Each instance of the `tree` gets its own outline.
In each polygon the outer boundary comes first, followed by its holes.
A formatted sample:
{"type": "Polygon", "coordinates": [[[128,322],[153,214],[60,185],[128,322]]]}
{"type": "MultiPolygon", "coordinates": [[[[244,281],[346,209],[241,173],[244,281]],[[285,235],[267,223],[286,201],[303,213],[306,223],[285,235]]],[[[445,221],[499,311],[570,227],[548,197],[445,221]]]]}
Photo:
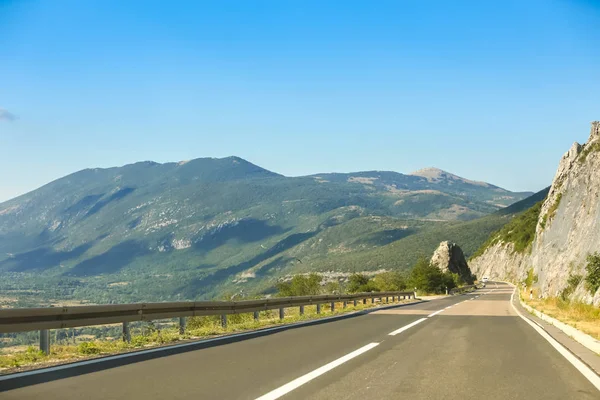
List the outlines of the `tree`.
{"type": "Polygon", "coordinates": [[[340,294],[344,293],[344,287],[339,283],[341,282],[333,281],[327,283],[324,288],[325,293],[330,294],[340,294]]]}
{"type": "Polygon", "coordinates": [[[600,287],[600,253],[595,253],[588,255],[586,268],[587,274],[585,278],[586,284],[586,288],[594,295],[600,287]]]}
{"type": "Polygon", "coordinates": [[[366,292],[371,291],[369,283],[370,281],[369,277],[363,274],[354,274],[349,277],[348,290],[349,293],[355,293],[366,292]]]}
{"type": "Polygon", "coordinates": [[[277,285],[278,290],[281,297],[297,296],[316,295],[320,294],[322,277],[316,273],[312,273],[308,276],[302,275],[295,275],[290,282],[283,282],[277,285]]]}
{"type": "Polygon", "coordinates": [[[375,276],[372,280],[373,285],[381,291],[399,291],[407,289],[407,281],[405,275],[399,272],[385,272],[375,276]]]}
{"type": "Polygon", "coordinates": [[[436,266],[431,264],[428,260],[421,258],[413,268],[409,276],[409,283],[411,287],[415,287],[419,290],[428,293],[443,293],[447,287],[449,289],[456,286],[452,274],[448,272],[444,273],[436,266]]]}

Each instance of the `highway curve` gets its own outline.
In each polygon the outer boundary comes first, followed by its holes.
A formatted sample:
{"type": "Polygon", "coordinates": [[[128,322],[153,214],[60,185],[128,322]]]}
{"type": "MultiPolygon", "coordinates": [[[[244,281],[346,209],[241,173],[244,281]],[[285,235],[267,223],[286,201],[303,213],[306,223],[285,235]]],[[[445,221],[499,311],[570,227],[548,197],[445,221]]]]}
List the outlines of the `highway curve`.
{"type": "Polygon", "coordinates": [[[454,296],[413,305],[378,311],[326,323],[304,326],[228,343],[216,342],[210,347],[123,365],[75,376],[67,370],[52,381],[6,390],[8,383],[0,381],[0,399],[83,399],[87,400],[114,399],[304,399],[505,399],[558,399],[563,400],[600,399],[600,392],[544,338],[516,314],[509,301],[513,290],[509,285],[491,283],[487,288],[471,294],[454,296]]]}

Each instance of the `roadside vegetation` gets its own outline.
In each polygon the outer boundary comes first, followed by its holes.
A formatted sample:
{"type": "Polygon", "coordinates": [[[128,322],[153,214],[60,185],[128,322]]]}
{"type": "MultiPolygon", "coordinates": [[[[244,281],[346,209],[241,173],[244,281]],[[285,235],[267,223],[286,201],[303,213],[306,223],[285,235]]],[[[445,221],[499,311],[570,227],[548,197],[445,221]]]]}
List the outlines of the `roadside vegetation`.
{"type": "MultiPolygon", "coordinates": [[[[120,325],[97,327],[105,336],[100,338],[74,333],[90,328],[55,330],[52,336],[51,354],[46,355],[33,346],[6,347],[0,350],[0,371],[9,372],[19,368],[58,363],[80,359],[126,352],[178,342],[208,338],[238,332],[258,329],[368,309],[377,306],[378,302],[368,301],[366,305],[359,301],[356,306],[350,301],[344,309],[343,303],[336,303],[333,313],[328,303],[321,306],[321,313],[317,315],[316,306],[306,306],[304,315],[300,315],[298,308],[286,308],[284,320],[279,319],[279,310],[264,311],[259,313],[259,319],[255,320],[252,313],[228,315],[226,328],[221,325],[221,316],[192,317],[188,319],[185,333],[180,335],[178,325],[172,320],[167,320],[132,324],[130,342],[124,342],[120,336],[120,325]]],[[[294,296],[393,291],[413,291],[415,287],[419,295],[443,293],[464,283],[457,274],[445,273],[422,258],[409,273],[393,271],[381,273],[373,276],[358,274],[351,275],[347,281],[343,282],[338,281],[323,283],[323,277],[315,273],[294,276],[291,280],[278,283],[276,296],[294,296]]],[[[21,343],[35,343],[37,339],[37,331],[12,337],[21,339],[21,343]]]]}
{"type": "Polygon", "coordinates": [[[559,207],[562,199],[562,193],[559,193],[556,198],[554,202],[547,212],[543,217],[541,223],[542,228],[545,228],[548,221],[552,221],[553,217],[554,218],[559,207]]]}
{"type": "Polygon", "coordinates": [[[585,278],[586,286],[587,290],[589,290],[591,294],[595,294],[600,287],[600,253],[595,253],[587,256],[587,260],[586,271],[587,273],[585,278]]]}
{"type": "Polygon", "coordinates": [[[524,286],[521,295],[522,299],[529,305],[535,309],[545,314],[571,326],[599,340],[600,340],[600,308],[590,304],[586,304],[579,301],[572,300],[571,296],[583,280],[586,288],[593,295],[600,287],[600,253],[595,253],[588,256],[586,268],[586,276],[571,273],[567,281],[567,285],[563,290],[558,297],[553,297],[541,298],[537,289],[533,288],[533,300],[529,296],[529,289],[537,282],[537,278],[532,269],[528,271],[527,277],[523,282],[524,286]]]}
{"type": "Polygon", "coordinates": [[[571,301],[562,297],[539,298],[538,291],[534,288],[534,295],[532,300],[529,299],[529,290],[522,290],[521,296],[525,303],[537,310],[545,314],[571,326],[599,340],[600,340],[600,308],[587,304],[576,301],[571,301]]]}
{"type": "MultiPolygon", "coordinates": [[[[51,340],[50,354],[46,355],[38,350],[37,346],[29,346],[9,347],[0,349],[0,373],[7,373],[19,370],[63,363],[150,348],[170,344],[214,337],[239,332],[266,328],[279,325],[304,321],[369,309],[381,304],[368,301],[366,305],[359,301],[356,307],[350,301],[344,309],[342,303],[335,303],[335,311],[331,311],[329,304],[323,304],[319,315],[316,311],[316,306],[305,306],[305,315],[299,315],[299,308],[286,308],[285,313],[285,318],[280,321],[278,310],[261,311],[259,320],[255,321],[252,314],[227,315],[227,327],[223,327],[219,316],[192,317],[188,318],[185,334],[179,334],[179,327],[172,321],[156,321],[149,323],[145,323],[131,330],[131,340],[128,344],[119,337],[110,337],[102,339],[90,339],[86,337],[75,336],[72,340],[68,332],[60,337],[67,337],[57,343],[51,340]]],[[[116,330],[120,330],[120,326],[113,326],[116,330]]]]}
{"type": "Polygon", "coordinates": [[[513,243],[515,251],[522,253],[529,249],[534,239],[538,220],[543,202],[542,200],[524,212],[515,216],[512,220],[490,236],[486,242],[476,251],[472,254],[471,259],[475,258],[483,254],[485,250],[500,242],[505,243],[513,243]]]}

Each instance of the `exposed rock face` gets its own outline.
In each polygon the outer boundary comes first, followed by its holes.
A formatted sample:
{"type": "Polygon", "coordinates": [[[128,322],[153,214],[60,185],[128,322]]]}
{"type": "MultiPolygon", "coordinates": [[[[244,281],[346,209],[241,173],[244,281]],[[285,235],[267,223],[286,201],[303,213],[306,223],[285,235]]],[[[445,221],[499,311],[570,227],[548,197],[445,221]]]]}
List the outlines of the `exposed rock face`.
{"type": "MultiPolygon", "coordinates": [[[[586,259],[589,254],[600,251],[600,122],[593,122],[588,142],[582,146],[577,143],[562,157],[550,191],[542,207],[536,229],[536,235],[531,247],[531,254],[516,254],[510,244],[498,244],[487,249],[484,254],[471,262],[471,266],[478,275],[485,273],[494,278],[518,281],[523,279],[531,268],[538,276],[538,284],[543,296],[557,296],[566,286],[570,274],[579,274],[585,276],[586,259]]],[[[600,306],[600,290],[593,294],[586,292],[583,281],[571,297],[600,306]]]]}
{"type": "Polygon", "coordinates": [[[472,281],[471,274],[471,270],[470,270],[462,250],[457,244],[445,241],[440,244],[432,256],[431,263],[439,268],[444,272],[449,271],[460,275],[465,281],[470,283],[472,281]]]}

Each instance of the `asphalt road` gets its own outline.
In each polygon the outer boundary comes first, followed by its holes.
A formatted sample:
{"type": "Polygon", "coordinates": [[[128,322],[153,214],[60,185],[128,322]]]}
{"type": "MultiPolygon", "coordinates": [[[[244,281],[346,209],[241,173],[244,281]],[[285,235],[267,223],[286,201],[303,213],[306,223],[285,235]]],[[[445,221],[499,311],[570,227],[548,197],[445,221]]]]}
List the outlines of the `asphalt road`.
{"type": "Polygon", "coordinates": [[[352,399],[529,399],[600,399],[600,392],[540,335],[515,314],[509,302],[512,289],[506,285],[489,284],[487,288],[470,295],[455,296],[409,306],[386,310],[318,325],[305,326],[239,341],[167,356],[1,392],[0,399],[86,399],[259,399],[352,399]]]}

